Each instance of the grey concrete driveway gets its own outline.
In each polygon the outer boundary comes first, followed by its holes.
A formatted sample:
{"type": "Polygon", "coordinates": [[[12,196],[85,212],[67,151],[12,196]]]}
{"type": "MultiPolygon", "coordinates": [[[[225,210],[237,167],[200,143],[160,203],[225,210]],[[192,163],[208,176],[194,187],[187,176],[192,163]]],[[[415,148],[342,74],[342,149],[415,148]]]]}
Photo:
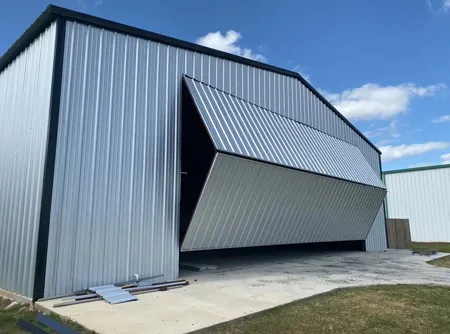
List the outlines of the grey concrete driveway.
{"type": "Polygon", "coordinates": [[[394,284],[398,283],[441,284],[450,285],[450,269],[441,268],[426,264],[426,261],[443,255],[428,257],[412,255],[410,251],[389,251],[383,252],[333,252],[309,254],[292,251],[271,255],[258,255],[235,258],[223,258],[215,261],[219,266],[218,270],[206,272],[185,272],[181,275],[192,283],[184,288],[162,292],[138,295],[138,301],[113,306],[101,301],[53,309],[54,300],[39,303],[39,305],[52,310],[100,333],[182,333],[212,325],[337,288],[342,287],[378,284],[394,284]]]}

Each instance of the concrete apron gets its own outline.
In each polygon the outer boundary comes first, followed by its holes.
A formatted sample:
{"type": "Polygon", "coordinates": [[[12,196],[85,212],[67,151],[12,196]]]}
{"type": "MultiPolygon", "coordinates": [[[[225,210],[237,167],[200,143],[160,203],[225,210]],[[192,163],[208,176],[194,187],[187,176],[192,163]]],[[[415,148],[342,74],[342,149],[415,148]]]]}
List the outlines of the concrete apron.
{"type": "Polygon", "coordinates": [[[36,303],[39,307],[70,318],[86,327],[101,333],[184,333],[213,325],[300,299],[344,287],[378,284],[435,284],[450,285],[450,269],[437,267],[427,264],[426,261],[446,255],[441,253],[437,255],[428,257],[412,255],[410,251],[389,250],[385,252],[327,252],[308,254],[291,251],[273,256],[262,255],[218,259],[213,263],[220,266],[216,271],[190,272],[183,272],[179,275],[191,282],[189,286],[169,291],[138,295],[138,301],[114,305],[110,305],[103,301],[57,308],[51,306],[61,300],[53,300],[36,303]]]}

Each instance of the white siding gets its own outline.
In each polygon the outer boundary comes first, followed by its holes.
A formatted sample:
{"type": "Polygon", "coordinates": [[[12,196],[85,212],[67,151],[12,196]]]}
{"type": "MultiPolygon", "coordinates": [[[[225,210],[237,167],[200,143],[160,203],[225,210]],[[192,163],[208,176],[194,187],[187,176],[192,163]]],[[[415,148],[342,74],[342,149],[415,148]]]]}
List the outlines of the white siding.
{"type": "Polygon", "coordinates": [[[366,251],[376,251],[386,249],[387,247],[386,231],[385,224],[384,207],[382,205],[378,212],[374,222],[368,235],[366,239],[366,251]]]}
{"type": "Polygon", "coordinates": [[[0,237],[0,288],[8,290],[30,298],[32,297],[36,256],[37,236],[38,232],[44,169],[47,141],[56,32],[56,24],[53,24],[27,47],[13,62],[0,73],[0,237]]]}
{"type": "Polygon", "coordinates": [[[385,182],[388,189],[387,203],[388,214],[389,218],[405,218],[409,219],[411,232],[411,237],[413,241],[424,242],[450,242],[450,168],[441,168],[437,169],[433,169],[412,171],[399,173],[385,174],[385,182]]]}

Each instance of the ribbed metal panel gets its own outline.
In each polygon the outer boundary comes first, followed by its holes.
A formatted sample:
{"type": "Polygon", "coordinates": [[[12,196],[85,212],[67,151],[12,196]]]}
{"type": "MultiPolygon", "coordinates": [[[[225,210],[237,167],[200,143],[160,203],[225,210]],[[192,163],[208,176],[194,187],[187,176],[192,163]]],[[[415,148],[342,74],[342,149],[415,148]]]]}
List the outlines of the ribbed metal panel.
{"type": "MultiPolygon", "coordinates": [[[[384,202],[381,206],[379,211],[375,219],[371,229],[366,239],[366,251],[376,251],[383,250],[387,248],[387,238],[386,233],[384,207],[384,202]]],[[[379,158],[376,164],[376,172],[380,179],[382,178],[381,171],[381,161],[379,158]]]]}
{"type": "Polygon", "coordinates": [[[405,218],[409,219],[411,232],[411,237],[413,241],[422,242],[450,242],[450,168],[443,168],[439,169],[432,169],[389,174],[385,174],[385,181],[388,188],[387,205],[389,218],[405,218]]]}
{"type": "Polygon", "coordinates": [[[353,183],[267,164],[219,153],[215,159],[182,246],[183,251],[300,243],[355,240],[364,240],[378,211],[385,194],[383,189],[353,183]]]}
{"type": "Polygon", "coordinates": [[[66,34],[59,130],[58,137],[45,288],[45,297],[88,287],[132,279],[134,272],[142,278],[162,274],[161,281],[176,278],[178,274],[178,218],[177,207],[179,192],[178,102],[180,71],[184,71],[185,61],[175,50],[166,46],[69,22],[66,29],[66,34]]]}
{"type": "Polygon", "coordinates": [[[387,248],[386,230],[385,223],[384,209],[383,204],[379,210],[369,233],[366,239],[366,251],[377,251],[382,250],[387,248]]]}
{"type": "Polygon", "coordinates": [[[0,237],[0,288],[32,298],[41,199],[50,107],[52,76],[56,36],[56,24],[53,24],[34,41],[5,69],[0,74],[0,237]]]}
{"type": "Polygon", "coordinates": [[[185,82],[193,98],[202,119],[210,135],[217,150],[252,158],[302,170],[339,178],[378,187],[384,188],[384,184],[375,173],[357,147],[339,139],[333,137],[304,124],[253,104],[193,79],[184,76],[185,82]]]}

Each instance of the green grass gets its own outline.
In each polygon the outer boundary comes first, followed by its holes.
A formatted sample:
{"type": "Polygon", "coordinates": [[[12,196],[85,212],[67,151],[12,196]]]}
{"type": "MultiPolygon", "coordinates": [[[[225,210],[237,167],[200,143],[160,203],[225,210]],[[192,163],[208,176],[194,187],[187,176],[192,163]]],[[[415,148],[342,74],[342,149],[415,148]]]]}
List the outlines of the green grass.
{"type": "Polygon", "coordinates": [[[427,263],[433,265],[448,268],[450,268],[450,255],[439,258],[427,262],[427,263]]]}
{"type": "Polygon", "coordinates": [[[413,242],[411,247],[413,251],[417,251],[431,249],[436,249],[440,251],[438,252],[450,253],[450,243],[439,242],[433,243],[413,242]]]}
{"type": "Polygon", "coordinates": [[[295,302],[198,331],[197,334],[234,333],[244,334],[249,333],[306,333],[310,334],[319,333],[441,333],[450,333],[450,287],[417,285],[393,285],[389,286],[375,286],[343,289],[295,302]]]}
{"type": "MultiPolygon", "coordinates": [[[[29,304],[19,304],[9,309],[4,309],[12,302],[8,299],[2,298],[0,296],[0,333],[6,333],[10,334],[21,333],[28,333],[16,326],[16,322],[21,318],[38,326],[44,329],[50,333],[58,333],[55,331],[53,331],[35,321],[35,319],[39,312],[31,308],[29,304]]],[[[90,334],[95,332],[86,329],[80,325],[76,323],[53,314],[48,316],[80,333],[90,334]]]]}

